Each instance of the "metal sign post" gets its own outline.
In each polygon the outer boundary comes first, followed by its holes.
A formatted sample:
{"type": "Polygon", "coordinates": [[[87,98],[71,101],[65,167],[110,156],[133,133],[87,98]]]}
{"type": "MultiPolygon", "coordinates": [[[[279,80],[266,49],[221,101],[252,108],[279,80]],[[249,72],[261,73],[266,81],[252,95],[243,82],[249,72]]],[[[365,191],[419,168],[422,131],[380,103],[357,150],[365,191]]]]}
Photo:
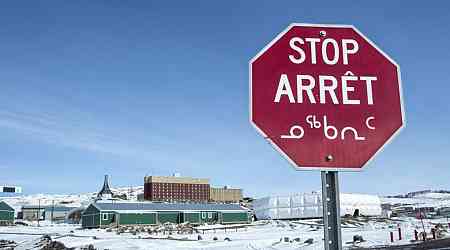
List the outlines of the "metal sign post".
{"type": "Polygon", "coordinates": [[[339,194],[338,175],[338,171],[321,171],[322,187],[322,197],[323,211],[324,233],[324,250],[342,250],[340,219],[340,207],[339,194]]]}

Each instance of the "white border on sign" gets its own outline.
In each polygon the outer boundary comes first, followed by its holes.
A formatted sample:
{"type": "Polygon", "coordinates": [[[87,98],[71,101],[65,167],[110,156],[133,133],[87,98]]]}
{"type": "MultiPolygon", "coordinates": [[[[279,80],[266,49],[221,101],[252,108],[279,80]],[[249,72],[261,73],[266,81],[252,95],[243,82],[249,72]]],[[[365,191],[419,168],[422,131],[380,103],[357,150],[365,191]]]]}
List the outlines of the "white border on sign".
{"type": "Polygon", "coordinates": [[[406,121],[403,98],[403,92],[400,68],[398,64],[355,27],[352,25],[342,25],[320,24],[296,23],[292,23],[280,33],[268,44],[253,57],[249,62],[249,120],[252,125],[265,139],[269,141],[272,146],[292,165],[294,169],[299,170],[333,171],[359,172],[373,160],[387,145],[391,143],[394,138],[397,137],[401,130],[403,130],[406,125],[406,121]],[[402,126],[396,130],[393,134],[372,156],[361,168],[335,168],[299,166],[286,154],[253,122],[252,115],[252,63],[256,60],[293,27],[323,27],[328,28],[332,27],[339,28],[350,28],[355,31],[372,46],[393,64],[396,66],[399,86],[400,102],[402,117],[402,126]]]}

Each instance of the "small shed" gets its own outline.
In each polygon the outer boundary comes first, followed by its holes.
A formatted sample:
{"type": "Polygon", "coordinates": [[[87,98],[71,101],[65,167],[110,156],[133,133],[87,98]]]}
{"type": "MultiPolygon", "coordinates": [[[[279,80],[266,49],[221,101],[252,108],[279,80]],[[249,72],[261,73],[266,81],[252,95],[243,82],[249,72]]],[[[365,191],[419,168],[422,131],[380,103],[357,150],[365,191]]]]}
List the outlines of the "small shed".
{"type": "Polygon", "coordinates": [[[15,210],[5,202],[4,201],[0,201],[0,225],[9,225],[14,223],[14,216],[15,210]]]}
{"type": "Polygon", "coordinates": [[[176,224],[188,222],[192,224],[215,223],[229,224],[234,223],[249,223],[251,218],[249,210],[236,204],[219,204],[197,203],[164,203],[142,202],[103,202],[91,203],[82,214],[82,228],[97,228],[106,227],[110,225],[152,225],[163,224],[168,222],[176,224]]]}

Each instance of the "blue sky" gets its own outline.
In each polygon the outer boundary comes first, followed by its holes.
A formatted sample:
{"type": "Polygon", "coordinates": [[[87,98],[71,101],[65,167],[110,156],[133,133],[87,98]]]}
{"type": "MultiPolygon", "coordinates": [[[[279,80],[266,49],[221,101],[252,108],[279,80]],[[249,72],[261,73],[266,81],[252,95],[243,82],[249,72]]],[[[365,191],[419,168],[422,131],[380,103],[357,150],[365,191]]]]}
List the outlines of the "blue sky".
{"type": "Polygon", "coordinates": [[[209,177],[213,185],[229,185],[243,188],[246,195],[259,197],[265,195],[320,190],[320,172],[295,171],[248,123],[248,61],[291,22],[353,24],[401,65],[407,120],[407,128],[361,173],[341,173],[341,191],[392,194],[428,188],[450,190],[450,125],[449,82],[450,34],[447,29],[449,21],[447,3],[433,5],[422,1],[403,3],[388,1],[344,1],[334,2],[312,1],[144,1],[66,1],[1,3],[0,12],[0,87],[0,184],[18,185],[23,187],[25,193],[75,193],[98,190],[104,174],[111,174],[113,186],[142,186],[144,174],[167,175],[178,172],[185,176],[209,177]]]}

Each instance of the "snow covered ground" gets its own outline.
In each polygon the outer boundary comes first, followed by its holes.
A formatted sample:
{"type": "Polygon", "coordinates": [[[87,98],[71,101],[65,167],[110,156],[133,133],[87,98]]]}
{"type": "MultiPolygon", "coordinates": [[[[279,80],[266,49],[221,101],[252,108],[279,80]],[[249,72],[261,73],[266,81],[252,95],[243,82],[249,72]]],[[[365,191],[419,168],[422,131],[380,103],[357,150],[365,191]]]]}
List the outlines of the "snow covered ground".
{"type": "MultiPolygon", "coordinates": [[[[118,234],[114,231],[108,232],[104,229],[81,229],[80,225],[71,225],[65,224],[51,225],[41,221],[41,225],[0,227],[0,240],[12,240],[19,244],[16,249],[39,249],[36,245],[43,235],[50,235],[52,239],[63,243],[68,247],[82,248],[92,243],[98,250],[109,249],[208,249],[214,250],[253,249],[270,249],[274,250],[293,249],[303,249],[308,250],[323,249],[323,230],[319,220],[282,221],[269,220],[255,222],[245,228],[223,230],[220,225],[197,227],[205,231],[200,233],[202,240],[197,240],[199,234],[186,235],[182,234],[174,234],[170,236],[162,234],[137,233],[136,235],[129,233],[118,234]],[[312,239],[312,244],[304,243],[307,239],[312,239]],[[288,237],[290,242],[284,242],[284,237],[288,237]],[[225,237],[231,239],[231,241],[225,241],[225,237]],[[216,230],[205,230],[215,228],[216,230]],[[298,242],[293,240],[299,238],[298,242]]],[[[351,242],[354,235],[360,235],[366,240],[358,246],[370,246],[396,244],[407,244],[414,236],[414,228],[422,232],[422,225],[420,221],[413,218],[395,218],[391,220],[383,219],[372,219],[368,220],[344,219],[342,227],[343,246],[348,248],[353,244],[345,244],[351,242]],[[403,232],[403,240],[399,241],[396,231],[399,226],[403,232]],[[395,243],[390,243],[389,232],[395,232],[395,243]]],[[[0,200],[4,200],[18,210],[24,205],[37,205],[39,201],[42,207],[53,203],[71,206],[85,206],[91,202],[97,193],[86,193],[84,194],[62,195],[37,194],[12,197],[1,197],[0,200]]],[[[448,194],[443,194],[430,192],[407,198],[380,198],[382,204],[412,204],[418,206],[426,206],[441,207],[450,206],[450,199],[448,194]]],[[[119,188],[112,190],[117,194],[125,194],[132,200],[136,200],[137,194],[143,191],[143,187],[135,187],[131,188],[119,188]]],[[[448,223],[446,218],[442,219],[424,220],[424,226],[428,234],[433,226],[437,223],[443,223],[448,231],[448,223]]]]}
{"type": "MultiPolygon", "coordinates": [[[[320,220],[302,220],[298,221],[258,221],[244,228],[232,229],[228,228],[226,232],[220,225],[198,227],[198,229],[209,229],[203,233],[187,234],[177,234],[169,235],[161,233],[157,234],[139,233],[135,235],[128,233],[118,234],[114,231],[108,233],[106,229],[81,229],[79,225],[69,225],[65,224],[36,226],[22,226],[0,227],[0,239],[12,240],[20,244],[16,249],[35,249],[35,245],[44,234],[50,235],[52,239],[63,243],[68,247],[80,248],[91,244],[98,249],[189,249],[231,250],[236,249],[280,249],[297,249],[314,250],[323,249],[323,229],[320,225],[320,220]],[[312,244],[304,243],[307,239],[313,239],[312,244]],[[284,237],[288,237],[290,242],[284,242],[284,237]],[[197,240],[199,234],[203,240],[197,240]],[[232,241],[225,241],[227,237],[232,241]],[[294,241],[297,237],[300,241],[294,241]]],[[[363,219],[345,219],[342,226],[343,244],[346,249],[353,244],[346,244],[352,241],[353,235],[361,235],[366,241],[359,246],[370,246],[390,244],[389,231],[397,232],[399,226],[403,232],[403,240],[399,241],[396,232],[394,245],[407,244],[414,236],[414,229],[421,230],[422,226],[419,220],[411,218],[395,219],[394,220],[374,219],[369,220],[363,219]]],[[[424,225],[427,232],[437,223],[448,223],[442,219],[440,220],[425,220],[424,225]]]]}

